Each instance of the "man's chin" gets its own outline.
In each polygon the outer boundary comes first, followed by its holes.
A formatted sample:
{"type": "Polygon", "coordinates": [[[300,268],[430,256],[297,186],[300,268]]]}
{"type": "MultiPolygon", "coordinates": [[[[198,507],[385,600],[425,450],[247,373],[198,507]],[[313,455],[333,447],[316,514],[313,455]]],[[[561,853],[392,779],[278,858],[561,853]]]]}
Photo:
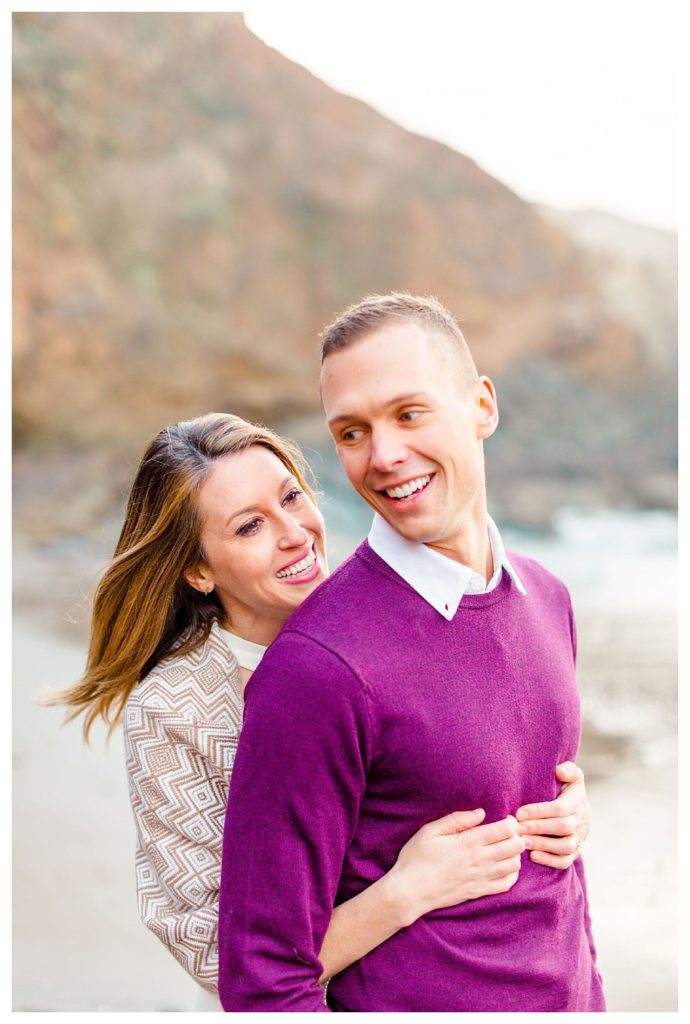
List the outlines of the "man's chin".
{"type": "Polygon", "coordinates": [[[387,522],[390,527],[407,540],[418,543],[431,543],[438,540],[438,526],[435,530],[433,525],[422,520],[421,508],[414,516],[403,511],[399,512],[372,499],[368,492],[357,491],[374,512],[387,522]]]}
{"type": "Polygon", "coordinates": [[[428,525],[419,521],[415,522],[410,520],[405,521],[404,517],[386,514],[380,509],[376,509],[379,515],[402,537],[410,542],[421,543],[431,543],[438,540],[438,533],[428,525]]]}

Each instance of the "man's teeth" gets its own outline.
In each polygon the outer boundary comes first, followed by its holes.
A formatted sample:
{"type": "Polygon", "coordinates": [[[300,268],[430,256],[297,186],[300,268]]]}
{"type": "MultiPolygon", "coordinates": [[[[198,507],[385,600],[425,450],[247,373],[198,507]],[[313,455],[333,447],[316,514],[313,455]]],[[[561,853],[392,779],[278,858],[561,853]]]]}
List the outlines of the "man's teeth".
{"type": "Polygon", "coordinates": [[[385,489],[385,493],[390,497],[395,498],[404,498],[421,489],[430,481],[432,475],[427,475],[409,482],[401,486],[393,488],[385,489]]]}
{"type": "Polygon", "coordinates": [[[300,561],[280,571],[276,574],[277,578],[284,578],[295,575],[312,567],[316,560],[316,554],[312,551],[300,561]]]}

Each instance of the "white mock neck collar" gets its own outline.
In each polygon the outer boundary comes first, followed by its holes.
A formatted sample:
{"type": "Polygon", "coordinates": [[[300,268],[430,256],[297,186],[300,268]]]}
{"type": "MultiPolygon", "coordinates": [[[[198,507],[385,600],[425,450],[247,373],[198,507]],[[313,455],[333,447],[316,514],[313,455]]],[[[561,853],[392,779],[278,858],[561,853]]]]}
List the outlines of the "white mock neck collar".
{"type": "Polygon", "coordinates": [[[221,631],[229,648],[234,655],[240,667],[253,672],[257,667],[267,648],[265,646],[252,642],[240,637],[224,627],[220,626],[221,631]]]}

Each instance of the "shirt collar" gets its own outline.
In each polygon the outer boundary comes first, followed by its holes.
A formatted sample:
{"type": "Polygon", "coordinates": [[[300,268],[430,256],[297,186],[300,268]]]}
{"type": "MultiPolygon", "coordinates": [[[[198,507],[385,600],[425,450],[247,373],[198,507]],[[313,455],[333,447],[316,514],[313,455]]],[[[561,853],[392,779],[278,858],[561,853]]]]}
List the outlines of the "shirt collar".
{"type": "MultiPolygon", "coordinates": [[[[405,539],[384,520],[379,514],[375,513],[368,539],[371,548],[428,603],[446,619],[451,620],[454,616],[462,598],[467,591],[472,580],[479,578],[472,568],[443,555],[424,544],[405,539]]],[[[519,576],[508,559],[498,528],[491,518],[487,516],[488,531],[494,569],[491,581],[481,589],[485,592],[493,590],[500,581],[503,569],[508,573],[520,593],[524,595],[526,591],[519,576]]]]}
{"type": "Polygon", "coordinates": [[[247,640],[219,625],[227,645],[232,653],[235,657],[240,667],[253,672],[258,666],[267,648],[264,646],[247,640]]]}

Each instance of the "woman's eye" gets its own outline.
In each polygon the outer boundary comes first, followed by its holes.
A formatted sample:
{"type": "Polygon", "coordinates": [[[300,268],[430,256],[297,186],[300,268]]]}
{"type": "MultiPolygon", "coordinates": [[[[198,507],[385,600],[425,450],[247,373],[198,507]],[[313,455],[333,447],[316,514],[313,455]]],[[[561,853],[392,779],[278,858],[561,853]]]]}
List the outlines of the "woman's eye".
{"type": "Polygon", "coordinates": [[[411,422],[416,420],[421,415],[421,411],[417,410],[407,410],[401,414],[400,418],[406,422],[411,422]]]}
{"type": "Polygon", "coordinates": [[[238,535],[245,536],[251,535],[257,532],[261,524],[261,520],[257,518],[253,518],[245,523],[236,531],[238,535]]]}
{"type": "Polygon", "coordinates": [[[287,494],[283,500],[283,504],[290,504],[296,502],[304,493],[301,489],[297,488],[292,488],[287,494]]]}

